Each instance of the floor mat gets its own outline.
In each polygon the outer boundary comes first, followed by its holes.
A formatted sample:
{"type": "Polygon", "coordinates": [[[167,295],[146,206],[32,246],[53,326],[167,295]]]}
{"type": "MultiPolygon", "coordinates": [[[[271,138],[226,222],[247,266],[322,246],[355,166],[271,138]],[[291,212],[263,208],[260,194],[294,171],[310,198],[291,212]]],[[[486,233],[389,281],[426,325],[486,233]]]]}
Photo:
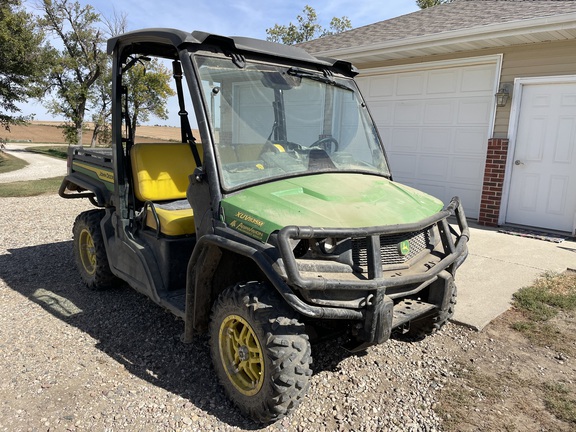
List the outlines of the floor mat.
{"type": "Polygon", "coordinates": [[[541,231],[523,229],[513,228],[502,228],[497,230],[498,232],[511,235],[517,236],[537,239],[556,243],[560,243],[566,240],[567,236],[549,233],[541,231]]]}

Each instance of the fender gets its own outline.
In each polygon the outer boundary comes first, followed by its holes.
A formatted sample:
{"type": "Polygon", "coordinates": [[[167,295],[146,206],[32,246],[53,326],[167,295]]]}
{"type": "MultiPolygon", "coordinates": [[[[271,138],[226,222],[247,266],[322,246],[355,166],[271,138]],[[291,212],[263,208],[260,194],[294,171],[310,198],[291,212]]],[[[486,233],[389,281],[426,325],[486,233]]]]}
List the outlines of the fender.
{"type": "Polygon", "coordinates": [[[271,260],[255,248],[217,235],[209,234],[200,238],[195,248],[187,267],[187,273],[185,315],[185,331],[183,337],[183,342],[191,344],[195,330],[199,330],[207,320],[211,306],[209,295],[200,296],[202,291],[207,292],[204,288],[210,285],[213,275],[217,268],[222,254],[221,249],[227,250],[252,259],[265,275],[270,283],[290,306],[299,313],[305,316],[314,318],[360,320],[364,318],[364,312],[356,310],[339,308],[328,308],[309,305],[300,299],[273,268],[271,260]],[[196,273],[195,268],[202,269],[196,273]]]}

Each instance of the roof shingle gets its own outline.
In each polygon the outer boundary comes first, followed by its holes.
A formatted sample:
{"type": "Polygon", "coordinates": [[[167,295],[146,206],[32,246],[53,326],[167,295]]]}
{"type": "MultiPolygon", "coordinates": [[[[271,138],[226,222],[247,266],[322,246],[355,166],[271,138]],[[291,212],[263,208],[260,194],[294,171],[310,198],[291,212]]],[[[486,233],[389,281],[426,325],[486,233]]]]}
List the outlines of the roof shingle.
{"type": "Polygon", "coordinates": [[[452,2],[414,12],[409,14],[357,28],[339,34],[327,36],[298,45],[312,53],[328,51],[359,46],[363,46],[415,37],[432,35],[452,31],[480,27],[495,24],[509,23],[570,13],[576,13],[576,1],[572,0],[457,0],[452,2]]]}

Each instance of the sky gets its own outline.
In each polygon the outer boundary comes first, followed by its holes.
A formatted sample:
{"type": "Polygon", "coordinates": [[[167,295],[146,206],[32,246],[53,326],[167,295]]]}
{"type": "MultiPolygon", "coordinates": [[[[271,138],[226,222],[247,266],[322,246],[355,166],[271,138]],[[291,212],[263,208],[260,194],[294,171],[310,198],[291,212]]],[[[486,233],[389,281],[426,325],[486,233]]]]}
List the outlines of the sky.
{"type": "Polygon", "coordinates": [[[198,30],[230,36],[245,36],[266,39],[266,29],[278,24],[287,24],[291,21],[295,23],[297,15],[302,14],[305,5],[309,5],[316,10],[320,24],[327,28],[332,17],[348,16],[354,28],[419,10],[415,0],[323,0],[319,1],[309,0],[300,1],[270,0],[214,0],[210,1],[172,0],[125,0],[118,2],[107,0],[80,0],[81,4],[90,4],[104,16],[112,16],[114,11],[127,14],[129,29],[133,30],[148,27],[169,27],[192,31],[198,30]]]}
{"type": "MultiPolygon", "coordinates": [[[[306,0],[302,1],[268,0],[126,0],[119,2],[108,0],[78,0],[81,5],[91,4],[103,17],[111,18],[115,15],[126,14],[128,22],[128,30],[156,27],[167,27],[190,31],[197,30],[228,36],[242,36],[266,39],[266,29],[272,27],[276,24],[286,25],[292,22],[296,24],[296,15],[303,15],[303,10],[306,5],[313,7],[317,13],[318,21],[324,28],[328,28],[330,20],[334,17],[348,17],[355,28],[417,11],[416,0],[306,0]]],[[[34,114],[34,120],[59,120],[49,115],[39,102],[30,102],[20,106],[24,115],[34,114]]],[[[150,124],[176,124],[178,120],[165,122],[151,118],[150,124]]],[[[23,2],[28,9],[32,10],[35,0],[28,0],[23,2]]]]}

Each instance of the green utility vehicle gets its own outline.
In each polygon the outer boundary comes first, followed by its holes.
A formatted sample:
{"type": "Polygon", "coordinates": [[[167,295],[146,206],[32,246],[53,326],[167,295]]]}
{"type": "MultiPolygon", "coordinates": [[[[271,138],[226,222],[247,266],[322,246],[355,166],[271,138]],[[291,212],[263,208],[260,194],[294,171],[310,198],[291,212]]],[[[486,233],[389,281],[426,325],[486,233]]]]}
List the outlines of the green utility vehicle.
{"type": "Polygon", "coordinates": [[[75,258],[82,278],[90,289],[104,289],[122,280],[184,320],[184,342],[190,342],[195,334],[208,333],[214,369],[229,398],[247,415],[260,422],[271,422],[293,411],[308,390],[312,363],[310,339],[338,336],[348,350],[359,351],[386,341],[394,331],[419,337],[440,328],[452,315],[456,301],[455,273],[467,255],[468,227],[458,197],[445,206],[437,199],[392,180],[382,142],[354,80],[357,70],[346,61],[315,57],[298,48],[252,39],[166,29],[150,29],[127,33],[109,40],[107,49],[113,57],[112,149],[100,150],[72,147],[69,156],[69,171],[59,191],[62,198],[87,198],[98,208],[78,215],[73,229],[75,258]],[[125,75],[135,63],[146,64],[153,57],[172,62],[180,110],[182,143],[137,143],[130,122],[130,92],[125,75]],[[187,109],[193,110],[198,131],[193,137],[187,109]]]}

